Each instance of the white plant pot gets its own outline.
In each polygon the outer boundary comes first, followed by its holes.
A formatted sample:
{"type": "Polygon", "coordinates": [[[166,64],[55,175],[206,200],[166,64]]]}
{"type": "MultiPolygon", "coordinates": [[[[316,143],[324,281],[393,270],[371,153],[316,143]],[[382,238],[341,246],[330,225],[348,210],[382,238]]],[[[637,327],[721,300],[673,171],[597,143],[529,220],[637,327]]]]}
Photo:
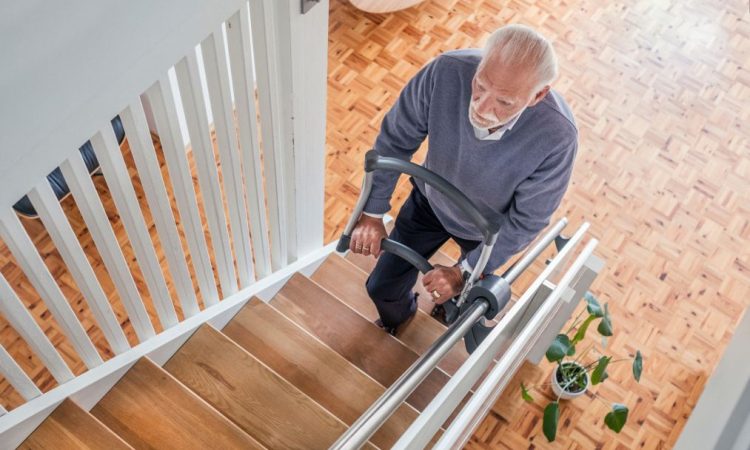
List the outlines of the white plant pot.
{"type": "MultiPolygon", "coordinates": [[[[590,379],[588,373],[585,374],[585,387],[579,392],[571,392],[564,390],[562,386],[557,380],[558,366],[552,371],[551,382],[552,388],[555,395],[560,397],[560,399],[565,399],[567,400],[579,397],[585,394],[589,387],[590,383],[590,379]]],[[[563,364],[564,366],[575,365],[579,367],[584,367],[579,364],[574,362],[564,362],[563,364]]]]}

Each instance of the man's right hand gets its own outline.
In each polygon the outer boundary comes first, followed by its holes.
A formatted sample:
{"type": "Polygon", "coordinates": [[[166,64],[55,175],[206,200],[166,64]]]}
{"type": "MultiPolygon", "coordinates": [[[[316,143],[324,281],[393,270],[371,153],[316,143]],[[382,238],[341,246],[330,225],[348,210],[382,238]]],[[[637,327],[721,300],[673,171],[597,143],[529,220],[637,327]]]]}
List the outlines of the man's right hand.
{"type": "Polygon", "coordinates": [[[350,250],[355,253],[360,253],[366,256],[371,255],[378,257],[381,252],[380,246],[383,239],[387,237],[387,233],[382,218],[377,218],[362,214],[355,227],[352,233],[350,244],[350,250]]]}

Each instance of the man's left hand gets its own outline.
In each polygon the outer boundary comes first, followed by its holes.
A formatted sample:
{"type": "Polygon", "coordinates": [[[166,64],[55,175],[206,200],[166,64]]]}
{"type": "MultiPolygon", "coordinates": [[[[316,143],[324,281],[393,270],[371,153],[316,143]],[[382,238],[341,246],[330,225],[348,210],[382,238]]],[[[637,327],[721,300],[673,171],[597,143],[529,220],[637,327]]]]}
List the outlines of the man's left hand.
{"type": "Polygon", "coordinates": [[[434,303],[441,304],[447,301],[459,293],[463,287],[464,282],[461,270],[458,266],[449,267],[436,264],[434,269],[425,274],[422,280],[423,285],[430,294],[431,299],[434,303]]]}

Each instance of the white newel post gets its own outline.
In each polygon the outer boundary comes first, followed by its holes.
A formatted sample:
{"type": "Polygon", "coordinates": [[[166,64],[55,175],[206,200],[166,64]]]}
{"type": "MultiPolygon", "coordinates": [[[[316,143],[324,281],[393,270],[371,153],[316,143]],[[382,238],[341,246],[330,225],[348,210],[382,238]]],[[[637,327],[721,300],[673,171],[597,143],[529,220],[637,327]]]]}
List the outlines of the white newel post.
{"type": "Polygon", "coordinates": [[[327,71],[328,33],[329,1],[324,0],[304,14],[300,14],[300,1],[290,0],[291,16],[293,76],[293,97],[295,177],[300,183],[295,190],[297,219],[296,228],[298,257],[311,253],[323,245],[324,210],[327,71]]]}

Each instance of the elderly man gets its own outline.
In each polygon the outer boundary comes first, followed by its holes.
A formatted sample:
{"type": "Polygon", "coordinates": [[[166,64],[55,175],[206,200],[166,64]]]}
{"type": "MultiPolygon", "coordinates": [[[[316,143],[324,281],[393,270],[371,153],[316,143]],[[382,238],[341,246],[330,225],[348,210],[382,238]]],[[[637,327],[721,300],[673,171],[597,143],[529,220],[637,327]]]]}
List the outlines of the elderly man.
{"type": "MultiPolygon", "coordinates": [[[[577,148],[577,130],[571,111],[561,96],[549,87],[557,75],[557,59],[551,44],[539,33],[525,26],[508,25],[492,33],[483,51],[472,49],[447,52],[432,60],[407,83],[395,104],[385,117],[374,146],[377,154],[408,160],[429,134],[428,149],[424,166],[442,176],[471,198],[481,211],[501,218],[498,239],[484,271],[492,273],[514,254],[527,246],[548,223],[568,185],[577,148]]],[[[423,277],[423,284],[435,303],[443,303],[461,292],[466,277],[479,258],[481,234],[445,196],[420,181],[412,179],[413,190],[399,213],[390,237],[429,258],[450,238],[462,248],[462,255],[455,267],[437,266],[423,277]]],[[[350,247],[353,252],[380,257],[365,286],[380,315],[377,324],[392,334],[417,313],[416,295],[412,290],[417,280],[417,270],[401,258],[387,253],[381,256],[380,242],[387,234],[381,217],[390,209],[390,200],[398,175],[391,172],[377,172],[374,178],[373,189],[353,232],[350,247]]]]}

